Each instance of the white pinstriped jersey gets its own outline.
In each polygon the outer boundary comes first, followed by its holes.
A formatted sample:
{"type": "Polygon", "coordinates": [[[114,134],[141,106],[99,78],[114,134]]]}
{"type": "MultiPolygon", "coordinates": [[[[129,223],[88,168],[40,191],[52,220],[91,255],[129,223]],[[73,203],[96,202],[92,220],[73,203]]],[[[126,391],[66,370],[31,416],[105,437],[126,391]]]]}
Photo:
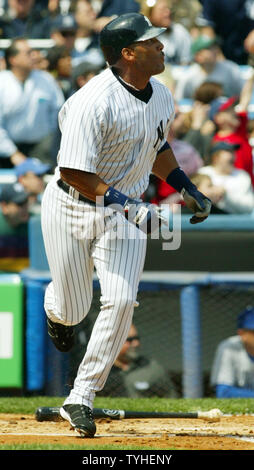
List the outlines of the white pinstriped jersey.
{"type": "Polygon", "coordinates": [[[109,68],[92,79],[83,87],[66,101],[59,113],[59,125],[62,132],[62,136],[58,159],[58,166],[76,169],[97,174],[105,183],[113,186],[130,197],[139,198],[147,188],[152,167],[158,151],[166,142],[167,135],[174,116],[174,105],[172,96],[168,88],[152,77],[150,81],[153,91],[152,96],[147,103],[136,97],[126,89],[109,68]]]}
{"type": "Polygon", "coordinates": [[[238,387],[249,388],[254,390],[254,362],[248,355],[241,338],[239,335],[234,335],[222,341],[217,348],[212,368],[211,377],[211,384],[214,386],[220,384],[228,385],[238,387]]]}

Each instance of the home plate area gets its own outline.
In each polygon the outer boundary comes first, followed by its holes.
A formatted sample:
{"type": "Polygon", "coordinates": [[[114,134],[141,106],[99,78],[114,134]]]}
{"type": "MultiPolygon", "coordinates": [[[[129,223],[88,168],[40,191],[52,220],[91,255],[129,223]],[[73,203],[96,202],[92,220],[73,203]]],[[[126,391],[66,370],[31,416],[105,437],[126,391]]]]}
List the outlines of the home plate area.
{"type": "Polygon", "coordinates": [[[92,440],[81,438],[70,426],[67,421],[51,422],[38,422],[33,415],[11,414],[0,414],[0,445],[7,444],[28,444],[37,443],[54,444],[68,445],[73,444],[81,446],[88,442],[95,446],[112,445],[122,446],[131,445],[139,446],[140,448],[161,449],[204,450],[254,450],[254,416],[249,415],[229,416],[223,416],[216,422],[199,419],[140,419],[112,420],[105,418],[96,420],[97,430],[96,436],[92,440]]]}

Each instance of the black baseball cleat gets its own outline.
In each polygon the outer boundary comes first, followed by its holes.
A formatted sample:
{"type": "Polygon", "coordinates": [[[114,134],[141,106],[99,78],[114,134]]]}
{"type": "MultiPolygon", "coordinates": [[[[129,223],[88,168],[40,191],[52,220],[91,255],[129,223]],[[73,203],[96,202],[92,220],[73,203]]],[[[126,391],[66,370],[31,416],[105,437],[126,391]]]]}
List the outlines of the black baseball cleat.
{"type": "Polygon", "coordinates": [[[70,405],[65,405],[60,408],[60,414],[62,418],[68,421],[75,430],[79,433],[81,437],[86,437],[90,438],[94,437],[96,430],[96,424],[95,426],[92,410],[88,407],[84,405],[76,404],[68,404],[70,405]]]}
{"type": "Polygon", "coordinates": [[[74,343],[74,328],[71,326],[66,326],[62,324],[53,322],[53,321],[48,318],[47,319],[48,333],[52,341],[57,349],[62,352],[67,352],[73,347],[74,343]]]}

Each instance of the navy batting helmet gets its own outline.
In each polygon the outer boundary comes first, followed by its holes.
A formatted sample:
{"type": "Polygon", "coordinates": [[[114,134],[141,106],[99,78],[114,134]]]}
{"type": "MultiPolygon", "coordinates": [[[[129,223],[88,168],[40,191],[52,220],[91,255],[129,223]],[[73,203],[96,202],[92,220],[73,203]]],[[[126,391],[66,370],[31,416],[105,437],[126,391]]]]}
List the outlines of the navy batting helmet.
{"type": "Polygon", "coordinates": [[[163,33],[167,28],[154,27],[148,18],[141,14],[135,13],[127,13],[129,14],[124,14],[116,18],[107,24],[102,30],[100,34],[100,45],[102,49],[105,47],[109,47],[113,48],[116,54],[120,54],[121,50],[134,42],[143,41],[156,37],[163,33]]]}

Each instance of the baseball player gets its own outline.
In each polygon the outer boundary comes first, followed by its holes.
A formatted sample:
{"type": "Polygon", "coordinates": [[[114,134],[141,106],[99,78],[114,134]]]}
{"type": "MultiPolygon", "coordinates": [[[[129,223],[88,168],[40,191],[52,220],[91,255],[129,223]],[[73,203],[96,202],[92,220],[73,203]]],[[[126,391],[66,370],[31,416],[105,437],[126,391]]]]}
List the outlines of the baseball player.
{"type": "Polygon", "coordinates": [[[147,235],[157,215],[154,206],[143,203],[140,197],[148,185],[151,172],[166,181],[182,194],[187,205],[193,209],[192,223],[200,222],[209,215],[211,202],[197,190],[180,168],[166,139],[174,114],[173,100],[169,90],[152,77],[164,70],[163,46],[158,38],[165,28],[155,28],[145,16],[135,13],[120,15],[105,26],[100,35],[100,42],[108,67],[68,99],[59,113],[59,123],[62,135],[55,174],[45,191],[42,203],[42,229],[52,280],[45,292],[45,307],[48,324],[48,331],[56,347],[62,351],[68,351],[73,345],[73,325],[78,324],[86,315],[91,305],[93,272],[96,268],[101,290],[101,307],[72,389],[61,408],[61,415],[83,436],[93,437],[96,431],[92,413],[94,397],[97,391],[102,390],[112,366],[129,333],[140,278],[144,265],[147,235]]]}
{"type": "Polygon", "coordinates": [[[237,316],[237,335],[232,336],[222,341],[217,347],[211,373],[211,384],[215,389],[216,396],[219,398],[254,398],[254,306],[248,306],[237,316]]]}

